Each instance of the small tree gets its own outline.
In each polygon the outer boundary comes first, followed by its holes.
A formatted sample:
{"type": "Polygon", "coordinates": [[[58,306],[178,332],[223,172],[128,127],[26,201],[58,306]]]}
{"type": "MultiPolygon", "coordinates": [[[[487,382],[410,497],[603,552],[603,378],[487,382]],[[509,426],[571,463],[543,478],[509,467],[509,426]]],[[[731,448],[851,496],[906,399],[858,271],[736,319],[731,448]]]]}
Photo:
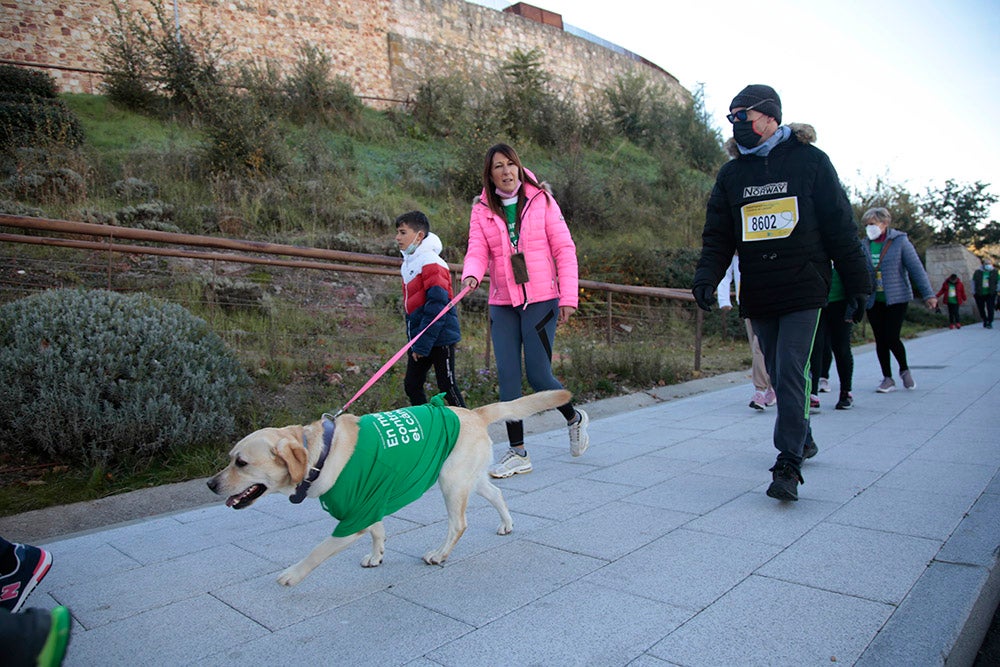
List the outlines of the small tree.
{"type": "Polygon", "coordinates": [[[886,178],[880,176],[868,190],[855,189],[852,195],[855,218],[859,225],[864,212],[873,207],[886,207],[891,213],[893,227],[905,232],[919,254],[923,256],[927,248],[934,243],[934,230],[927,222],[916,197],[901,184],[893,183],[886,178]]]}
{"type": "Polygon", "coordinates": [[[642,145],[648,133],[648,125],[651,103],[651,98],[648,81],[640,75],[631,73],[616,77],[615,83],[603,91],[607,102],[612,125],[620,134],[637,145],[642,145]]]}
{"type": "Polygon", "coordinates": [[[920,202],[921,211],[930,219],[935,228],[934,240],[938,243],[945,244],[956,243],[973,246],[977,248],[994,243],[1000,242],[1000,224],[996,221],[986,222],[991,206],[998,201],[998,197],[988,191],[990,184],[980,181],[970,184],[961,184],[949,178],[941,188],[928,188],[925,196],[920,202]]]}

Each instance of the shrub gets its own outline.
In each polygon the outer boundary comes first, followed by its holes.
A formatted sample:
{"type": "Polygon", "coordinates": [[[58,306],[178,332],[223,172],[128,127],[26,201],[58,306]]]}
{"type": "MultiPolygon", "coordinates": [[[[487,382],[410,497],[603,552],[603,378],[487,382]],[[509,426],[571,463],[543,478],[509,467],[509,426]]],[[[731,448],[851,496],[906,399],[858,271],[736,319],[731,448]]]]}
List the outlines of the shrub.
{"type": "Polygon", "coordinates": [[[281,136],[273,116],[247,96],[240,96],[217,89],[214,95],[208,94],[202,95],[206,103],[202,111],[207,142],[204,148],[204,158],[210,171],[215,174],[228,174],[259,179],[278,173],[285,167],[287,160],[281,136]]]}
{"type": "Polygon", "coordinates": [[[84,137],[82,127],[76,115],[61,101],[23,95],[7,95],[0,103],[0,149],[6,150],[16,147],[30,147],[49,144],[58,144],[70,147],[75,147],[82,143],[84,137]]]}
{"type": "Polygon", "coordinates": [[[103,90],[111,101],[120,106],[134,111],[149,112],[155,109],[160,97],[153,88],[151,56],[140,38],[141,30],[129,11],[124,10],[121,5],[113,0],[112,5],[116,17],[115,24],[108,26],[104,48],[100,55],[100,59],[107,73],[101,85],[103,90]]]}
{"type": "Polygon", "coordinates": [[[316,46],[308,43],[299,47],[299,57],[286,81],[287,94],[289,102],[289,112],[292,119],[299,122],[317,121],[335,126],[340,121],[355,121],[361,116],[362,104],[355,94],[349,81],[341,77],[331,79],[332,60],[329,55],[316,46]]]}
{"type": "Polygon", "coordinates": [[[9,65],[0,65],[0,93],[13,93],[21,95],[53,99],[57,97],[57,91],[54,80],[47,74],[9,65]]]}
{"type": "Polygon", "coordinates": [[[13,176],[5,182],[5,188],[10,190],[20,199],[38,202],[49,202],[54,201],[71,202],[81,200],[86,195],[86,184],[84,178],[76,172],[66,167],[56,169],[43,169],[13,176]]]}
{"type": "Polygon", "coordinates": [[[134,206],[127,206],[116,211],[115,218],[120,226],[176,233],[181,230],[174,222],[175,210],[172,205],[159,201],[154,200],[149,202],[141,203],[134,206]]]}
{"type": "Polygon", "coordinates": [[[448,77],[431,78],[420,84],[416,93],[411,112],[417,123],[433,136],[443,137],[450,136],[458,125],[466,122],[466,109],[471,87],[467,81],[460,77],[453,75],[448,77]]]}
{"type": "Polygon", "coordinates": [[[58,289],[40,293],[0,306],[0,452],[23,456],[27,453],[65,461],[100,465],[141,460],[164,450],[226,440],[235,432],[234,413],[242,404],[250,380],[221,339],[184,308],[143,295],[126,295],[100,290],[91,291],[58,289]]]}

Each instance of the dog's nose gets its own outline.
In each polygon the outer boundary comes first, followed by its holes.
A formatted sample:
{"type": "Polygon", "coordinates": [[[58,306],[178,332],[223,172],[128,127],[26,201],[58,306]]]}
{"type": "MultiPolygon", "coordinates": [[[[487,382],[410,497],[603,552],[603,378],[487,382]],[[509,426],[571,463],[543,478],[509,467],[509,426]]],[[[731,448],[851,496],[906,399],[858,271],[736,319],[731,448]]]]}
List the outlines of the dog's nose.
{"type": "Polygon", "coordinates": [[[213,492],[218,493],[217,489],[218,483],[216,477],[211,477],[213,478],[208,479],[206,483],[209,489],[213,492]]]}

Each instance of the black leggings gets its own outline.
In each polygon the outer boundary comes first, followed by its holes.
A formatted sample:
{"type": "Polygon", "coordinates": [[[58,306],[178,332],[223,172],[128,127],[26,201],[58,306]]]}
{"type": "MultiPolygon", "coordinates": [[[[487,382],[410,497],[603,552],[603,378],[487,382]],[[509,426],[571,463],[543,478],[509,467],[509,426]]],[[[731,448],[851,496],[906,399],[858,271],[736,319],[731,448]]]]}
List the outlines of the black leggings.
{"type": "Polygon", "coordinates": [[[813,393],[817,392],[819,376],[829,378],[830,363],[829,358],[835,359],[838,375],[840,392],[852,391],[853,359],[851,345],[852,321],[844,321],[846,313],[847,300],[840,300],[828,304],[821,312],[819,324],[814,342],[811,363],[812,373],[813,393]]]}
{"type": "Polygon", "coordinates": [[[949,325],[960,324],[960,317],[959,304],[955,303],[948,302],[947,304],[949,320],[949,325]]]}
{"type": "Polygon", "coordinates": [[[890,353],[895,357],[899,365],[900,373],[908,369],[905,348],[900,338],[902,324],[908,306],[906,302],[890,305],[876,301],[873,307],[867,311],[868,320],[871,325],[876,344],[876,353],[884,377],[892,377],[890,353]]]}

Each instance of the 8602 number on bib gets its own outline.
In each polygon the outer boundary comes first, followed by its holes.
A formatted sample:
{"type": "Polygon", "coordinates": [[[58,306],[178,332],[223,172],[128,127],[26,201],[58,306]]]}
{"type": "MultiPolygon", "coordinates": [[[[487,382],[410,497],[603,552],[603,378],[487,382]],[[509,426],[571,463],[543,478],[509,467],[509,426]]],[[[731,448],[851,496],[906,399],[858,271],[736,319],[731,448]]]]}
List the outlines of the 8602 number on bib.
{"type": "Polygon", "coordinates": [[[798,206],[796,197],[787,197],[745,204],[741,209],[743,241],[747,242],[783,238],[789,236],[797,225],[799,218],[798,206]]]}

